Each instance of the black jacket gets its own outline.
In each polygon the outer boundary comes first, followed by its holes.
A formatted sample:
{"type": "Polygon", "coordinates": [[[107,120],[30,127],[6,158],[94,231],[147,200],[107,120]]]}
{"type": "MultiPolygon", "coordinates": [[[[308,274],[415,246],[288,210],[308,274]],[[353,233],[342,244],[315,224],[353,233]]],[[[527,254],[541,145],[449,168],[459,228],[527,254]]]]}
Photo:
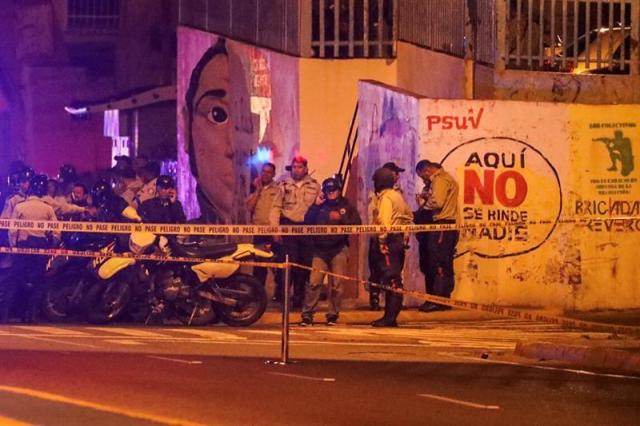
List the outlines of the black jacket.
{"type": "MultiPolygon", "coordinates": [[[[305,224],[314,225],[361,225],[361,219],[357,210],[343,197],[340,197],[334,201],[327,200],[321,205],[314,204],[310,207],[305,216],[305,224]]],[[[316,236],[312,240],[315,251],[328,252],[337,252],[349,244],[348,235],[329,235],[325,236],[316,236]]]]}
{"type": "Polygon", "coordinates": [[[181,204],[178,200],[172,203],[167,200],[163,200],[157,197],[152,199],[147,200],[142,203],[139,209],[139,213],[143,220],[143,222],[150,223],[168,223],[177,224],[186,223],[186,218],[181,204]]]}

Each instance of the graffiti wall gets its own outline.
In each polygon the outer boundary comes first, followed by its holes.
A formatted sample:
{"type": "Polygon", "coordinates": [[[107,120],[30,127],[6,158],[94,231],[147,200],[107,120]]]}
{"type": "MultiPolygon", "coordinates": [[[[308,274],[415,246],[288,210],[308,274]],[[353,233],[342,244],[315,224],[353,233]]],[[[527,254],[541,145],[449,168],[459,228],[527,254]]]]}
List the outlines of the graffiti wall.
{"type": "MultiPolygon", "coordinates": [[[[419,99],[379,86],[363,83],[361,90],[361,101],[384,105],[386,99],[403,96],[406,103],[417,102],[415,121],[420,136],[415,156],[438,162],[457,179],[460,186],[459,202],[461,223],[466,226],[461,235],[456,262],[456,289],[452,297],[481,302],[580,309],[637,307],[640,303],[640,283],[635,278],[640,271],[634,256],[640,230],[640,191],[634,153],[640,140],[640,119],[637,106],[600,106],[504,101],[478,101],[419,99]]],[[[391,145],[374,151],[389,154],[398,150],[398,140],[384,140],[379,132],[374,138],[360,140],[365,145],[391,145]]],[[[416,280],[417,262],[408,259],[407,264],[408,280],[416,280]]],[[[405,179],[413,179],[415,183],[406,182],[407,188],[420,188],[416,174],[405,173],[405,179]]],[[[359,119],[373,123],[366,126],[380,129],[380,121],[361,115],[359,119]]],[[[371,158],[373,164],[383,163],[387,158],[371,158]]],[[[420,288],[422,284],[412,282],[410,286],[420,288]]]]}
{"type": "Polygon", "coordinates": [[[298,110],[298,76],[296,59],[200,31],[187,28],[178,28],[178,69],[177,82],[178,104],[178,182],[180,194],[189,218],[202,218],[205,222],[247,223],[247,216],[244,201],[249,192],[252,179],[258,172],[259,165],[266,161],[274,162],[279,173],[299,149],[298,110]]]}

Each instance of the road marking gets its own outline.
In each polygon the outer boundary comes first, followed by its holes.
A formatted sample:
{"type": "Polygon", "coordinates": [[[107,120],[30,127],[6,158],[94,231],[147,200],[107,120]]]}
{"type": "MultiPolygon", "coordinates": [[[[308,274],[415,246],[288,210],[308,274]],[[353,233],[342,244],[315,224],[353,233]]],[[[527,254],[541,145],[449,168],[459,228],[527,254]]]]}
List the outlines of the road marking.
{"type": "Polygon", "coordinates": [[[204,363],[202,361],[194,360],[185,360],[174,358],[173,358],[158,356],[148,355],[150,356],[146,356],[149,358],[168,361],[192,365],[199,365],[204,363]]]}
{"type": "Polygon", "coordinates": [[[50,338],[41,337],[25,335],[13,335],[11,336],[20,337],[26,339],[38,340],[42,341],[53,342],[61,344],[90,348],[97,348],[97,346],[89,344],[72,342],[61,340],[50,338]]]}
{"type": "Polygon", "coordinates": [[[38,332],[51,335],[62,336],[88,336],[90,334],[66,328],[61,328],[45,326],[13,326],[16,328],[25,330],[38,332]]]}
{"type": "Polygon", "coordinates": [[[496,405],[489,405],[479,404],[467,401],[456,399],[446,397],[432,394],[418,394],[418,396],[432,399],[447,402],[465,406],[480,409],[494,410],[498,410],[501,408],[496,405]]]}
{"type": "Polygon", "coordinates": [[[113,343],[123,345],[145,345],[145,343],[134,340],[116,339],[106,339],[102,342],[109,343],[113,343]]]}
{"type": "Polygon", "coordinates": [[[478,362],[487,362],[499,364],[512,365],[531,368],[544,370],[561,371],[577,374],[592,376],[605,377],[623,379],[640,380],[640,376],[632,376],[607,373],[599,373],[585,370],[581,370],[557,367],[545,366],[508,361],[489,359],[482,359],[449,353],[444,352],[438,354],[454,358],[468,360],[472,360],[478,362]]]}
{"type": "Polygon", "coordinates": [[[0,416],[0,424],[4,426],[29,426],[33,425],[31,423],[27,423],[11,418],[5,417],[1,415],[0,416]]]}
{"type": "Polygon", "coordinates": [[[0,385],[0,391],[56,402],[72,405],[95,410],[124,416],[168,425],[185,426],[204,426],[204,424],[193,422],[187,420],[154,415],[146,413],[95,403],[88,401],[71,398],[56,394],[30,389],[18,387],[0,385]]]}
{"type": "Polygon", "coordinates": [[[215,331],[199,329],[177,328],[171,329],[163,329],[163,331],[167,331],[195,335],[202,337],[208,338],[214,340],[247,340],[247,337],[242,336],[238,336],[230,333],[215,331]]]}
{"type": "Polygon", "coordinates": [[[308,376],[293,374],[284,373],[272,372],[268,372],[267,374],[275,375],[300,379],[316,381],[325,382],[334,382],[337,380],[334,378],[327,378],[308,376]]]}
{"type": "Polygon", "coordinates": [[[113,327],[87,327],[87,329],[116,334],[135,337],[148,337],[146,338],[155,337],[166,337],[168,336],[157,333],[133,328],[113,327]]]}

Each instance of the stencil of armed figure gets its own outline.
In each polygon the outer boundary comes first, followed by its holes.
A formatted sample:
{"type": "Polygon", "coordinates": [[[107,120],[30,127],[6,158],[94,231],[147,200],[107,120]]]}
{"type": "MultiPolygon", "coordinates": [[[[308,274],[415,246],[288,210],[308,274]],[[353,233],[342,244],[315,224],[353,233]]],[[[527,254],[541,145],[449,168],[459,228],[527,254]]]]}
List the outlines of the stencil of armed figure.
{"type": "Polygon", "coordinates": [[[623,132],[618,130],[614,132],[614,137],[612,138],[603,137],[592,139],[596,142],[603,142],[608,150],[612,165],[606,170],[611,171],[617,171],[618,169],[617,164],[618,160],[621,164],[621,176],[628,176],[634,169],[634,159],[632,151],[632,146],[630,138],[624,137],[623,132]]]}

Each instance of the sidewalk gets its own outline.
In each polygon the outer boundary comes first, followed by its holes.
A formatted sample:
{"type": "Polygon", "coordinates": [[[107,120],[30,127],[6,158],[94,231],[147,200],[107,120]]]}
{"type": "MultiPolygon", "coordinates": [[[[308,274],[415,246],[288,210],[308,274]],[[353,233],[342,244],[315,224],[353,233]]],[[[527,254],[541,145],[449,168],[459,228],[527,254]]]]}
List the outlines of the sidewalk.
{"type": "MultiPolygon", "coordinates": [[[[526,358],[539,364],[549,363],[578,368],[588,368],[626,374],[640,374],[640,334],[630,335],[623,335],[566,328],[548,324],[511,319],[487,313],[457,309],[442,312],[424,313],[413,308],[403,310],[398,318],[399,327],[415,328],[426,327],[479,327],[483,332],[492,333],[512,334],[519,339],[512,354],[500,354],[501,356],[526,358]],[[523,332],[524,328],[532,332],[523,332]]],[[[639,326],[640,322],[640,310],[626,310],[622,311],[608,311],[563,313],[556,311],[546,311],[547,314],[607,324],[639,326]]],[[[342,311],[339,322],[344,325],[367,325],[382,315],[382,311],[377,312],[369,311],[367,306],[356,305],[342,311]]],[[[277,325],[282,323],[282,314],[279,306],[272,305],[265,314],[258,324],[269,325],[277,325]]],[[[290,312],[290,324],[297,324],[300,320],[300,310],[290,312]]],[[[324,317],[325,306],[321,305],[316,316],[320,319],[324,317]]]]}

